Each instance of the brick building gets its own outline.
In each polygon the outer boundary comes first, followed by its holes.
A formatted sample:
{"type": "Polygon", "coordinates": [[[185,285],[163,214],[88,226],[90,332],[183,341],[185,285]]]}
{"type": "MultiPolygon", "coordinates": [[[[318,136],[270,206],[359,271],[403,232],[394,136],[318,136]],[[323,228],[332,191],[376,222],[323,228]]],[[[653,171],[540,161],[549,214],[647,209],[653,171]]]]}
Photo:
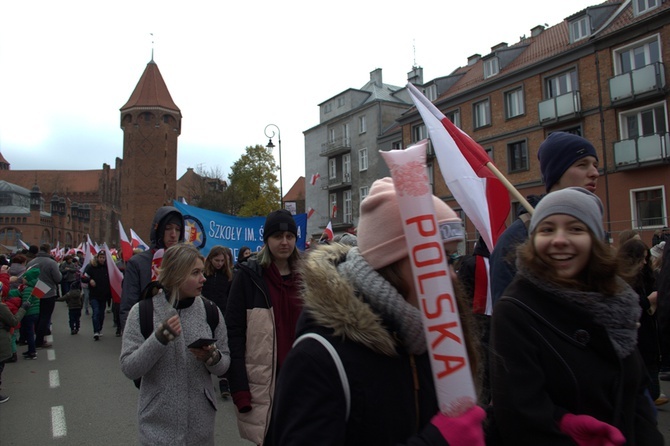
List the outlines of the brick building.
{"type": "Polygon", "coordinates": [[[172,99],[156,63],[151,59],[126,104],[121,109],[121,127],[124,133],[123,159],[116,158],[114,167],[104,163],[100,170],[11,170],[9,162],[0,154],[0,244],[10,248],[19,246],[19,239],[28,244],[50,243],[55,246],[58,241],[63,246],[75,246],[86,239],[88,233],[95,242],[118,245],[118,223],[120,219],[127,231],[131,228],[148,242],[151,222],[156,209],[165,204],[171,204],[176,195],[176,180],[177,139],[181,131],[181,112],[172,99]]]}

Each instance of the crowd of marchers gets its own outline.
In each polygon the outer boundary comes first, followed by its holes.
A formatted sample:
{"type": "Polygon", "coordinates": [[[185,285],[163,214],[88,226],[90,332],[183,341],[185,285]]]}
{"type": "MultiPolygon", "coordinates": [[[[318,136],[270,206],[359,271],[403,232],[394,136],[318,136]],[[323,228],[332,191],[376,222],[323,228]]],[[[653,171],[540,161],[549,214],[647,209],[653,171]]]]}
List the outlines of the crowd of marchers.
{"type": "MultiPolygon", "coordinates": [[[[214,445],[216,414],[221,399],[233,398],[240,437],[259,445],[661,445],[665,442],[657,424],[657,407],[669,402],[659,383],[670,375],[670,230],[659,229],[650,248],[632,230],[620,236],[616,247],[610,244],[603,228],[603,206],[597,195],[600,162],[592,143],[576,135],[556,131],[539,146],[538,157],[547,194],[529,197],[534,212],[522,211],[490,251],[481,238],[472,255],[458,255],[463,231],[441,231],[445,256],[448,260],[467,354],[478,399],[449,414],[440,412],[424,324],[393,179],[376,180],[361,205],[357,232],[312,244],[304,253],[296,248],[298,229],[291,213],[282,209],[265,216],[263,247],[255,253],[244,247],[236,260],[227,246],[213,246],[206,257],[184,240],[184,220],[176,207],[158,208],[151,228],[150,249],[118,262],[124,274],[120,304],[112,304],[104,251],[82,269],[78,257],[65,258],[59,266],[49,255],[49,245],[13,256],[0,272],[3,301],[0,310],[0,367],[17,360],[17,347],[26,344],[25,359],[36,359],[37,349],[51,347],[45,340],[56,300],[67,301],[71,334],[79,333],[81,313],[91,308],[93,338],[99,341],[107,306],[121,340],[120,370],[139,387],[137,411],[140,444],[214,445]],[[492,314],[473,308],[473,301],[490,287],[492,314]],[[34,291],[39,282],[49,288],[38,300],[34,291]],[[490,273],[481,275],[482,258],[489,260],[490,273]]],[[[457,214],[438,197],[433,197],[437,225],[462,224],[457,214]]]]}

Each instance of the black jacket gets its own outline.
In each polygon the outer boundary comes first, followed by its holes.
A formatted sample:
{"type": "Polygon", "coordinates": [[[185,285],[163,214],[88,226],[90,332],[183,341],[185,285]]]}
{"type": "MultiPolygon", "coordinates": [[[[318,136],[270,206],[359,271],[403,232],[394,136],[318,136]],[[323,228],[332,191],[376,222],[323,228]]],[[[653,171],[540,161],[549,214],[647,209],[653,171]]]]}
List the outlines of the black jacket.
{"type": "Polygon", "coordinates": [[[580,307],[540,289],[518,275],[496,306],[492,319],[491,350],[490,354],[492,397],[495,421],[507,445],[575,446],[573,440],[559,431],[558,424],[565,413],[586,414],[618,428],[626,438],[628,445],[663,445],[663,438],[657,428],[651,400],[646,391],[648,379],[645,367],[637,349],[622,360],[618,357],[605,327],[595,322],[593,315],[580,307]]]}
{"type": "Polygon", "coordinates": [[[90,283],[91,279],[95,281],[95,286],[89,286],[89,294],[90,298],[106,302],[112,298],[112,297],[108,272],[106,263],[105,265],[89,263],[85,270],[84,276],[82,276],[82,282],[86,283],[90,283]]]}
{"type": "Polygon", "coordinates": [[[231,281],[228,280],[228,276],[222,271],[215,271],[214,274],[205,276],[206,281],[202,289],[201,295],[216,303],[222,314],[225,315],[231,281]]]}

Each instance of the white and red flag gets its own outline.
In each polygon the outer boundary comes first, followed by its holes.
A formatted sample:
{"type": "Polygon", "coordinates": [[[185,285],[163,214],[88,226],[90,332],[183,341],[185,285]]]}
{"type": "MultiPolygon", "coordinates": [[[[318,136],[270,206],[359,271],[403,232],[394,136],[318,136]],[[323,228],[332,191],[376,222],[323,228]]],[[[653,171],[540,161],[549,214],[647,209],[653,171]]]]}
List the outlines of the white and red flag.
{"type": "Polygon", "coordinates": [[[133,254],[133,249],[121,222],[120,220],[118,223],[120,238],[121,247],[122,255],[123,260],[127,262],[131,258],[133,254]]]}
{"type": "Polygon", "coordinates": [[[31,296],[33,296],[39,299],[40,299],[45,295],[51,290],[51,287],[44,282],[38,279],[31,293],[31,296]]]}
{"type": "MultiPolygon", "coordinates": [[[[491,253],[498,238],[505,229],[505,224],[511,208],[509,194],[505,186],[488,166],[491,160],[484,149],[456,126],[441,112],[412,84],[407,84],[409,93],[427,128],[445,183],[460,206],[479,232],[491,253]]],[[[480,277],[486,277],[486,303],[482,302],[483,293],[478,293],[479,300],[472,305],[477,309],[485,308],[485,314],[491,314],[492,306],[490,288],[488,281],[488,259],[483,259],[486,272],[480,271],[480,277]]]]}
{"type": "Polygon", "coordinates": [[[328,241],[333,240],[334,236],[333,230],[332,227],[332,223],[333,222],[329,221],[323,233],[327,238],[328,241]]]}
{"type": "Polygon", "coordinates": [[[112,296],[112,301],[115,303],[120,303],[121,299],[122,285],[123,275],[113,260],[112,254],[110,249],[104,243],[103,248],[105,252],[106,260],[106,265],[110,284],[110,288],[112,296]]]}
{"type": "Polygon", "coordinates": [[[320,177],[320,174],[317,172],[311,176],[310,183],[311,185],[315,185],[317,181],[320,177]]]}
{"type": "Polygon", "coordinates": [[[151,281],[156,281],[159,277],[159,269],[161,266],[164,253],[166,249],[158,249],[154,254],[151,265],[151,270],[152,274],[151,281]]]}
{"type": "Polygon", "coordinates": [[[24,242],[20,239],[18,239],[18,241],[23,248],[25,249],[29,249],[29,245],[24,242]]]}
{"type": "Polygon", "coordinates": [[[148,245],[136,234],[132,228],[130,229],[131,237],[131,244],[133,249],[140,249],[145,251],[150,249],[148,245]]]}
{"type": "Polygon", "coordinates": [[[308,219],[314,214],[315,210],[313,208],[309,207],[307,213],[307,217],[308,219]]]}
{"type": "Polygon", "coordinates": [[[333,205],[331,213],[331,218],[336,218],[337,216],[337,206],[335,205],[333,205]]]}

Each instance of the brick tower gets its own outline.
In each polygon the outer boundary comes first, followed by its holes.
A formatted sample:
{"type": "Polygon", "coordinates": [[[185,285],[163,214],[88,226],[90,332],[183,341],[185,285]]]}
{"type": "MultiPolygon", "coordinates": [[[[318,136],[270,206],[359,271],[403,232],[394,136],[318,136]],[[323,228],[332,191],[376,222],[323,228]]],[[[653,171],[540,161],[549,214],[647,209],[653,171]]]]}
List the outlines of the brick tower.
{"type": "Polygon", "coordinates": [[[121,127],[124,133],[123,148],[123,160],[121,170],[121,220],[127,231],[131,228],[148,243],[150,226],[157,208],[164,205],[171,205],[176,194],[178,138],[181,132],[181,111],[174,102],[156,64],[152,59],[146,67],[138,83],[126,104],[121,109],[121,127]]]}

